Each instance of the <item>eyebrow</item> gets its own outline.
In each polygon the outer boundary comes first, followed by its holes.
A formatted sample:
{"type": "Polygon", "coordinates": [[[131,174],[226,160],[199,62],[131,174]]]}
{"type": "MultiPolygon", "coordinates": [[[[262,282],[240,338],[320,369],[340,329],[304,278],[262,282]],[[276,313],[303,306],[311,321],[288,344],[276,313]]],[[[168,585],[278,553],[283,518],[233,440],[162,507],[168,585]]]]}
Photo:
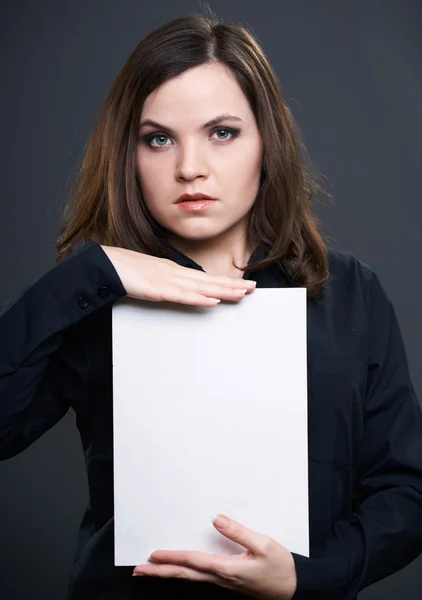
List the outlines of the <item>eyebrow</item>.
{"type": "MultiPolygon", "coordinates": [[[[229,120],[243,122],[243,120],[239,117],[225,113],[224,113],[214,118],[202,125],[201,129],[206,129],[223,121],[229,120]]],[[[140,123],[139,128],[149,125],[156,128],[165,130],[172,134],[174,133],[170,127],[163,125],[157,122],[150,119],[146,119],[140,123]]]]}

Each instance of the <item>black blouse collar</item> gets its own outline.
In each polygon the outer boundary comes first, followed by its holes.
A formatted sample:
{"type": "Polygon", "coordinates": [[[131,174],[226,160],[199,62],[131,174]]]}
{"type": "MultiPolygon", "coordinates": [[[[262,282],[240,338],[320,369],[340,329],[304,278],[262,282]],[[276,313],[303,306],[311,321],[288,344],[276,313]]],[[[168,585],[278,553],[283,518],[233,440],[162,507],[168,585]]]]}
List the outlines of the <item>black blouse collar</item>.
{"type": "MultiPolygon", "coordinates": [[[[163,241],[167,249],[168,253],[170,259],[182,266],[204,271],[202,267],[192,259],[188,257],[184,254],[175,248],[166,240],[163,241]]],[[[259,247],[254,250],[248,262],[248,266],[261,260],[265,257],[265,248],[259,247]]]]}

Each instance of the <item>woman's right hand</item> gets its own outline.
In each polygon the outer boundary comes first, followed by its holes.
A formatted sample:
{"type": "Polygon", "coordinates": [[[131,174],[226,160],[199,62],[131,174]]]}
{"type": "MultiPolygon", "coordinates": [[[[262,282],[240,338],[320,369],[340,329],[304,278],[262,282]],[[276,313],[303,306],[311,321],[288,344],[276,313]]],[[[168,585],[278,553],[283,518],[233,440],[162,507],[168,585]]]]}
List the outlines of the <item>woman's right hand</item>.
{"type": "Polygon", "coordinates": [[[116,270],[129,297],[156,302],[166,301],[199,306],[215,306],[221,299],[235,301],[244,297],[246,293],[255,289],[255,282],[238,278],[211,275],[199,270],[183,267],[168,259],[156,257],[130,250],[116,247],[100,245],[108,257],[116,270]]]}

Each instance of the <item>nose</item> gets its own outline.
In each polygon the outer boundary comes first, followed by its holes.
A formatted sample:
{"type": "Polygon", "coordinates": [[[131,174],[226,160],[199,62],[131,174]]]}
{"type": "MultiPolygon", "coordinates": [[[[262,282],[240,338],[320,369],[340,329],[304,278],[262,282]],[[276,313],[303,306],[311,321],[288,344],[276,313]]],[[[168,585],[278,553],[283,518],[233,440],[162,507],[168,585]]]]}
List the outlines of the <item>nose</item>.
{"type": "Polygon", "coordinates": [[[206,177],[208,174],[208,170],[204,154],[201,151],[198,145],[192,141],[179,148],[176,167],[176,176],[177,180],[192,180],[198,177],[206,177]]]}

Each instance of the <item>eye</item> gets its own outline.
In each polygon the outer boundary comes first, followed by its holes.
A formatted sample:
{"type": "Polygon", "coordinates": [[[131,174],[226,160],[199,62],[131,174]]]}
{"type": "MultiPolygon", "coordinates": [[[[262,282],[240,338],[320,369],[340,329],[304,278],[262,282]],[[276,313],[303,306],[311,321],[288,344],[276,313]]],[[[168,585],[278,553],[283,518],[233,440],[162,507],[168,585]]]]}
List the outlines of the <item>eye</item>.
{"type": "Polygon", "coordinates": [[[151,145],[152,140],[156,138],[160,139],[165,138],[169,139],[168,138],[168,136],[160,133],[161,134],[156,134],[150,135],[145,138],[149,146],[150,145],[152,147],[163,147],[167,144],[163,144],[159,143],[158,146],[154,145],[151,145]]]}
{"type": "MultiPolygon", "coordinates": [[[[165,140],[170,138],[167,134],[161,133],[155,133],[144,136],[142,139],[150,148],[158,149],[156,148],[162,148],[166,146],[165,140]],[[152,144],[152,141],[156,139],[158,140],[158,144],[152,144]],[[164,143],[160,143],[164,140],[164,143]]],[[[226,134],[223,138],[219,137],[217,139],[221,142],[225,142],[235,138],[240,134],[240,130],[232,128],[226,127],[219,127],[214,129],[213,134],[220,132],[224,132],[226,134]]]]}
{"type": "Polygon", "coordinates": [[[224,132],[228,133],[231,137],[229,138],[225,136],[224,139],[218,138],[222,141],[225,141],[229,139],[234,139],[239,134],[239,130],[234,129],[232,128],[224,127],[220,127],[216,129],[215,128],[214,133],[220,132],[224,132]]]}

